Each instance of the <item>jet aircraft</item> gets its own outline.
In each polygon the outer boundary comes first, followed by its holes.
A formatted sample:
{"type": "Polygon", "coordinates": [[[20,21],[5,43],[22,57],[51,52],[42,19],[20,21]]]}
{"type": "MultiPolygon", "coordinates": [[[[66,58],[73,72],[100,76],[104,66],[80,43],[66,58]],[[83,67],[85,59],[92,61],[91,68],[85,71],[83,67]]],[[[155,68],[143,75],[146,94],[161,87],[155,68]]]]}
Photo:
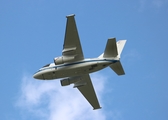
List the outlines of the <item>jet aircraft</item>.
{"type": "Polygon", "coordinates": [[[62,52],[62,56],[54,58],[54,62],[46,65],[38,70],[34,75],[33,77],[37,79],[44,80],[62,79],[60,81],[62,86],[66,86],[72,84],[74,84],[74,88],[77,88],[83,95],[91,105],[93,109],[97,109],[101,108],[98,101],[89,73],[92,73],[100,70],[105,68],[109,66],[117,75],[124,75],[125,73],[121,64],[120,60],[120,56],[126,42],[126,40],[120,40],[116,43],[116,38],[109,38],[106,45],[104,52],[99,57],[90,59],[85,59],[82,50],[78,33],[74,16],[76,16],[74,14],[66,16],[67,20],[65,35],[63,48],[62,52]]]}

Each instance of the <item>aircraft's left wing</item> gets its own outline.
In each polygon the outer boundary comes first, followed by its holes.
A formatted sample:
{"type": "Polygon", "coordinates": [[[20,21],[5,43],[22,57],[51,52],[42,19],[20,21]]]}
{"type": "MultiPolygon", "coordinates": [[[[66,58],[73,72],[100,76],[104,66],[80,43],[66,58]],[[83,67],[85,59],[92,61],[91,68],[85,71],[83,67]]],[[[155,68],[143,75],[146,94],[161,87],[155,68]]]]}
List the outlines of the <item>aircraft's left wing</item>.
{"type": "Polygon", "coordinates": [[[77,87],[79,90],[91,105],[92,105],[93,109],[100,109],[101,108],[98,101],[97,97],[95,93],[95,91],[92,84],[89,74],[81,76],[81,80],[79,82],[75,83],[74,82],[74,87],[77,87]]]}
{"type": "Polygon", "coordinates": [[[81,45],[80,42],[80,41],[76,25],[75,19],[74,16],[76,15],[69,15],[68,17],[67,15],[67,20],[66,29],[63,48],[62,54],[65,59],[71,59],[71,63],[72,62],[80,60],[83,60],[84,58],[81,45]]]}

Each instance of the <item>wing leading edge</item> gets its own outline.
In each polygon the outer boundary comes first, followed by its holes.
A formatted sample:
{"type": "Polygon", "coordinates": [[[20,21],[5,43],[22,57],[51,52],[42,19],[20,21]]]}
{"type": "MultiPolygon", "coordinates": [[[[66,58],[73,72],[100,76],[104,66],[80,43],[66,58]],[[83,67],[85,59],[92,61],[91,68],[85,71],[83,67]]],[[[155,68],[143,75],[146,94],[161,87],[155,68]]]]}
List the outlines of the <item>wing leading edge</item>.
{"type": "Polygon", "coordinates": [[[96,94],[91,81],[89,74],[87,75],[85,75],[81,76],[82,81],[81,79],[79,82],[75,83],[74,82],[74,87],[77,87],[78,89],[83,95],[92,106],[94,110],[96,109],[100,109],[101,108],[98,101],[96,94]]]}
{"type": "Polygon", "coordinates": [[[81,45],[80,42],[80,41],[77,28],[76,25],[75,19],[74,16],[76,15],[71,15],[67,16],[67,21],[65,35],[63,49],[62,53],[63,57],[68,58],[73,58],[71,62],[77,61],[79,60],[83,60],[84,58],[81,45]]]}

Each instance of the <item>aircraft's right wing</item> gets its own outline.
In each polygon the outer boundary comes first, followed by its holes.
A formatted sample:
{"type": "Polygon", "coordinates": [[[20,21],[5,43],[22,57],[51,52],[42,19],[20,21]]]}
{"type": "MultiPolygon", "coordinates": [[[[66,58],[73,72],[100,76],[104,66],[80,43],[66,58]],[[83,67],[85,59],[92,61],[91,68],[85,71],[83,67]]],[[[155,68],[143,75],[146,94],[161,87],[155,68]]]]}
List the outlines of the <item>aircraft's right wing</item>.
{"type": "Polygon", "coordinates": [[[98,101],[97,97],[95,93],[95,91],[92,84],[89,74],[88,74],[81,76],[81,79],[83,79],[78,82],[74,83],[74,87],[77,87],[79,90],[91,105],[92,105],[93,109],[100,109],[101,108],[98,101]]]}
{"type": "Polygon", "coordinates": [[[63,48],[62,54],[65,59],[72,59],[71,62],[77,61],[79,60],[83,60],[84,58],[81,45],[80,42],[80,41],[77,28],[76,25],[76,24],[74,16],[76,15],[69,15],[68,17],[67,15],[67,20],[66,29],[63,48]]]}

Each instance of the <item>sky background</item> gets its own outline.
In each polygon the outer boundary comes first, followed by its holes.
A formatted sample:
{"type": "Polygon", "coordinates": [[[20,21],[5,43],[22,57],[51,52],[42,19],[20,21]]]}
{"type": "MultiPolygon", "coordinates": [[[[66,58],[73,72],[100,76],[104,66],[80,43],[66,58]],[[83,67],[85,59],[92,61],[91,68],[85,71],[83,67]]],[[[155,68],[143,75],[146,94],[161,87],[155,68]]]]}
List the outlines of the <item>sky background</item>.
{"type": "Polygon", "coordinates": [[[118,1],[114,0],[99,1],[95,0],[88,1],[70,0],[72,1],[64,0],[0,0],[0,64],[1,68],[0,81],[0,120],[80,120],[91,120],[95,119],[106,120],[168,120],[168,78],[167,74],[168,62],[168,0],[132,0],[128,1],[122,0],[118,1]],[[65,16],[71,14],[75,14],[76,22],[85,58],[97,57],[103,52],[108,38],[114,37],[118,40],[126,38],[127,42],[121,56],[121,61],[126,73],[126,76],[118,76],[109,68],[102,70],[91,75],[95,90],[102,108],[98,110],[93,110],[89,103],[85,99],[72,85],[65,87],[61,87],[59,80],[45,81],[35,80],[32,76],[39,68],[48,63],[53,62],[53,58],[61,55],[65,32],[66,20],[65,16]]]}

